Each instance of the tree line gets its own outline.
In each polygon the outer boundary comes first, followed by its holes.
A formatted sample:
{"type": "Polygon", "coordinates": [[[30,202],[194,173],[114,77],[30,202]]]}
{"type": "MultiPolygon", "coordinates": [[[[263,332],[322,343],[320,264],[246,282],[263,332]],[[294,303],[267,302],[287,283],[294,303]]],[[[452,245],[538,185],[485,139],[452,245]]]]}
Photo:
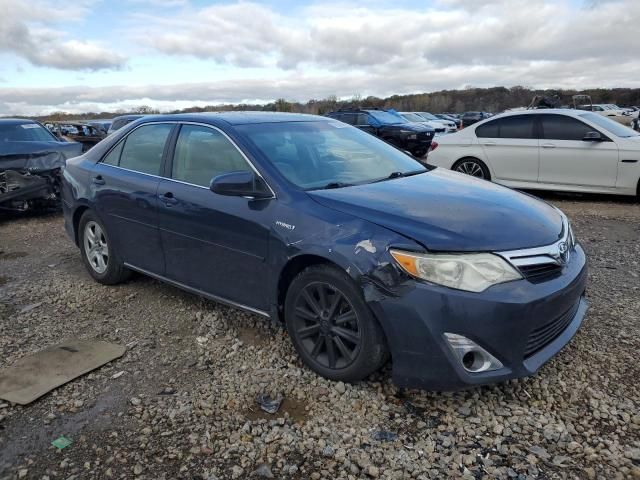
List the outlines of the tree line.
{"type": "MultiPolygon", "coordinates": [[[[534,96],[544,96],[557,99],[560,104],[568,106],[572,105],[572,96],[578,94],[589,95],[594,103],[612,103],[621,106],[640,106],[640,88],[625,88],[574,90],[542,90],[516,86],[510,87],[475,88],[471,87],[459,90],[445,90],[428,93],[401,95],[394,95],[384,98],[372,96],[363,97],[357,94],[347,99],[330,96],[324,99],[311,99],[305,103],[289,101],[284,98],[265,104],[229,104],[187,108],[163,113],[182,113],[228,111],[273,111],[318,114],[322,115],[339,108],[391,108],[401,111],[428,111],[434,113],[452,112],[457,113],[468,111],[484,111],[496,113],[512,108],[529,106],[534,96]]],[[[148,106],[141,106],[131,111],[101,112],[89,112],[82,114],[74,114],[63,112],[56,112],[47,116],[33,117],[41,121],[54,121],[108,118],[123,114],[156,114],[161,112],[148,106]]]]}

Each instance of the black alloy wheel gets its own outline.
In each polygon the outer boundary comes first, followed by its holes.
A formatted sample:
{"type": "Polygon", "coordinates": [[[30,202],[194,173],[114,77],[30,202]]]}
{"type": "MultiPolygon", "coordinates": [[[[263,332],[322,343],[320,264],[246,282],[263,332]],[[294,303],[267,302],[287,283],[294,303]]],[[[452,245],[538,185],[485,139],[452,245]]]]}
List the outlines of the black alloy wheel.
{"type": "Polygon", "coordinates": [[[313,282],[303,288],[297,298],[295,305],[295,334],[305,350],[316,362],[325,367],[333,369],[345,368],[353,363],[361,346],[361,334],[357,314],[345,295],[330,284],[321,282],[313,282]]]}
{"type": "Polygon", "coordinates": [[[344,271],[329,265],[314,265],[301,272],[292,282],[288,289],[284,307],[286,326],[295,348],[307,366],[324,377],[334,380],[350,382],[361,380],[380,368],[388,360],[388,352],[385,338],[381,327],[364,300],[361,289],[344,271]]]}

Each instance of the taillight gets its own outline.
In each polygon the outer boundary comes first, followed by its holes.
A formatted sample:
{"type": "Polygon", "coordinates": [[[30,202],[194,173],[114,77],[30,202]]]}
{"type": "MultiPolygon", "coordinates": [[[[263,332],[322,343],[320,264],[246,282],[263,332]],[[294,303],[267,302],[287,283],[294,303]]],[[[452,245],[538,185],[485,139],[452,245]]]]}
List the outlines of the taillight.
{"type": "Polygon", "coordinates": [[[438,143],[436,141],[432,141],[431,143],[430,150],[431,151],[435,150],[438,146],[438,143]]]}

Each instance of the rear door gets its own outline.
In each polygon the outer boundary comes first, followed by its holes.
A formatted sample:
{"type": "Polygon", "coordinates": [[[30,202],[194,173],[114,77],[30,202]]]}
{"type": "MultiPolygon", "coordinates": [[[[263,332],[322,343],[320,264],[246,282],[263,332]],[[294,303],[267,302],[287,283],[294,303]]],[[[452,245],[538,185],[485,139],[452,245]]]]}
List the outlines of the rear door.
{"type": "Polygon", "coordinates": [[[541,124],[540,173],[539,182],[552,184],[612,187],[616,185],[618,161],[618,147],[604,133],[577,119],[566,115],[558,114],[541,114],[541,124]],[[584,141],[585,133],[597,130],[606,140],[602,142],[584,141]]]}
{"type": "Polygon", "coordinates": [[[495,180],[535,183],[538,179],[539,159],[539,144],[535,122],[536,115],[517,115],[504,117],[489,121],[476,128],[475,133],[489,163],[495,180]]]}
{"type": "Polygon", "coordinates": [[[175,124],[169,123],[145,124],[135,129],[116,145],[94,168],[92,174],[92,185],[97,213],[105,224],[108,233],[124,261],[136,267],[161,275],[164,270],[164,258],[161,247],[158,226],[158,209],[157,190],[169,136],[175,124]]]}
{"type": "Polygon", "coordinates": [[[244,170],[252,171],[252,166],[234,144],[218,129],[206,125],[183,124],[178,134],[169,175],[172,178],[161,180],[158,191],[161,236],[165,254],[166,276],[170,279],[229,301],[262,310],[268,310],[266,280],[269,231],[275,199],[252,199],[214,194],[209,187],[212,178],[225,173],[244,170]]]}

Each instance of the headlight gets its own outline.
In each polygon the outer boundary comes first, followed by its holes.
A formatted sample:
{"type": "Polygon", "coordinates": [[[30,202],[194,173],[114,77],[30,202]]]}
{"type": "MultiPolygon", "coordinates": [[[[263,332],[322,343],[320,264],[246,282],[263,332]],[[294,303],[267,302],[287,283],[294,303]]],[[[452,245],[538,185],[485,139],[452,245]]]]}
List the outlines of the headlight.
{"type": "Polygon", "coordinates": [[[493,285],[522,278],[519,272],[504,259],[496,255],[488,253],[468,254],[423,254],[394,250],[390,250],[391,255],[406,272],[415,277],[437,284],[457,289],[474,292],[481,292],[493,285]]]}

